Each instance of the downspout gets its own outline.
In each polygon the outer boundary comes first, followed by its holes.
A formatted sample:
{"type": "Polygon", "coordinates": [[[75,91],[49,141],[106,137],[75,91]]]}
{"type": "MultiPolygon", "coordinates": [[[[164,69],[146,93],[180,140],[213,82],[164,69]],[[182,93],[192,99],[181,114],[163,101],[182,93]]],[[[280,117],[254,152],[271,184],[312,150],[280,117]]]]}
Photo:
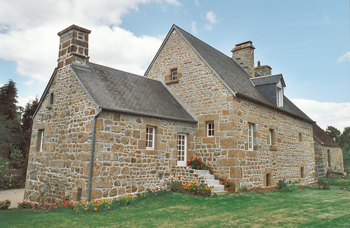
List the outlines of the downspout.
{"type": "Polygon", "coordinates": [[[91,187],[92,174],[93,164],[93,158],[94,150],[95,138],[96,120],[98,116],[99,116],[102,111],[102,108],[99,108],[99,112],[95,115],[93,120],[92,137],[91,147],[90,162],[89,171],[88,188],[87,197],[87,201],[90,201],[91,187]]]}

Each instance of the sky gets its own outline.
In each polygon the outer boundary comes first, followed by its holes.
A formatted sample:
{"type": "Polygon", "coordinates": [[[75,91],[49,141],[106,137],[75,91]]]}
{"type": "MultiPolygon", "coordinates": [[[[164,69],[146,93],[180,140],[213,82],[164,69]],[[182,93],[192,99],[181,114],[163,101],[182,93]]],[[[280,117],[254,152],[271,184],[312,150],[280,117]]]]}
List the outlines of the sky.
{"type": "Polygon", "coordinates": [[[271,65],[273,74],[282,73],[286,84],[285,95],[290,99],[322,128],[334,126],[341,130],[350,125],[350,32],[349,0],[309,0],[280,1],[276,0],[247,0],[243,1],[233,0],[212,1],[208,0],[78,0],[11,0],[0,0],[0,87],[11,79],[17,83],[19,105],[23,106],[35,97],[40,98],[57,64],[59,38],[56,33],[73,24],[92,30],[89,39],[89,49],[90,61],[136,74],[143,75],[173,24],[177,25],[230,57],[234,45],[251,39],[255,48],[255,63],[260,59],[261,65],[271,65]]]}

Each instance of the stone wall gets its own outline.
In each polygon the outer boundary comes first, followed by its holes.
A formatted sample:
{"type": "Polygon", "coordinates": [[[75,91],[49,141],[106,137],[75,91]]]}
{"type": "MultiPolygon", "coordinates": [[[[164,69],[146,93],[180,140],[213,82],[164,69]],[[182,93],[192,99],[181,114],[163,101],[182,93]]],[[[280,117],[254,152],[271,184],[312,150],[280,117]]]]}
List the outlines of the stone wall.
{"type": "MultiPolygon", "coordinates": [[[[126,194],[135,194],[143,192],[148,188],[167,187],[165,179],[171,174],[171,168],[177,166],[177,133],[183,133],[187,134],[188,142],[187,158],[192,157],[194,146],[193,137],[195,124],[164,120],[118,113],[106,112],[102,112],[97,121],[96,130],[96,141],[93,172],[91,198],[117,197],[126,194]],[[150,150],[146,149],[146,126],[151,126],[156,127],[155,150],[150,150]]],[[[83,189],[83,197],[86,197],[86,193],[83,189]]]]}
{"type": "Polygon", "coordinates": [[[330,171],[340,172],[344,172],[344,168],[343,159],[342,149],[338,147],[334,147],[324,146],[320,144],[316,139],[315,142],[315,146],[316,162],[316,166],[319,167],[324,167],[324,172],[325,174],[321,176],[320,177],[324,178],[327,172],[330,171]],[[330,154],[330,160],[329,162],[328,150],[330,154]]]}
{"type": "Polygon", "coordinates": [[[59,69],[53,79],[51,86],[48,90],[47,94],[44,98],[40,108],[33,121],[32,136],[30,147],[25,195],[24,200],[48,202],[54,202],[58,199],[71,199],[71,193],[78,185],[83,186],[82,182],[75,181],[88,178],[86,170],[89,166],[90,152],[92,133],[92,120],[97,111],[93,103],[71,71],[70,65],[59,69]],[[38,146],[38,131],[44,130],[43,147],[40,152],[38,146]],[[50,104],[51,92],[53,95],[53,104],[50,104]]]}
{"type": "Polygon", "coordinates": [[[205,63],[176,31],[173,31],[151,68],[146,76],[163,82],[171,92],[199,121],[196,134],[194,138],[195,146],[194,156],[199,158],[206,162],[210,162],[214,168],[215,174],[234,179],[237,185],[252,187],[267,186],[266,175],[270,174],[268,184],[273,186],[279,179],[296,180],[301,179],[303,183],[309,183],[315,181],[315,164],[312,127],[309,123],[239,98],[234,97],[230,92],[205,63]],[[175,82],[169,83],[166,76],[167,72],[178,65],[178,71],[181,71],[181,78],[175,82]],[[254,150],[248,150],[248,123],[255,123],[254,138],[254,150]],[[207,122],[214,122],[215,137],[207,137],[206,126],[207,122]],[[276,140],[271,147],[268,143],[270,130],[275,130],[276,140]],[[298,141],[301,134],[302,141],[298,141]]]}

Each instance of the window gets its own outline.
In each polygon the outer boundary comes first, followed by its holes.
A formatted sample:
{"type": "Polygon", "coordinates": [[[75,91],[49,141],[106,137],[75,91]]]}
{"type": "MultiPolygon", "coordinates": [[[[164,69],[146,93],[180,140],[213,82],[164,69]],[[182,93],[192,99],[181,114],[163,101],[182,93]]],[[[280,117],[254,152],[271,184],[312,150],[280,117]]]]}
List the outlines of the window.
{"type": "Polygon", "coordinates": [[[180,166],[186,166],[186,160],[187,154],[186,156],[187,150],[187,135],[185,134],[178,134],[177,141],[177,153],[178,151],[177,160],[177,165],[180,166]]]}
{"type": "Polygon", "coordinates": [[[282,87],[277,86],[277,91],[276,95],[277,105],[279,107],[283,107],[283,91],[282,87]]]}
{"type": "Polygon", "coordinates": [[[172,71],[171,69],[171,80],[177,80],[178,78],[177,69],[173,69],[172,71]]]}
{"type": "Polygon", "coordinates": [[[50,99],[49,104],[51,104],[51,106],[54,102],[54,94],[52,93],[50,93],[50,99]]]}
{"type": "Polygon", "coordinates": [[[214,135],[214,122],[207,122],[207,137],[215,136],[214,135]]]}
{"type": "Polygon", "coordinates": [[[302,133],[299,133],[299,142],[302,142],[303,140],[303,138],[302,133]]]}
{"type": "Polygon", "coordinates": [[[253,138],[254,126],[256,124],[250,123],[248,123],[248,148],[249,150],[253,150],[254,146],[253,148],[254,144],[254,136],[253,138]]]}
{"type": "Polygon", "coordinates": [[[154,149],[155,135],[155,127],[153,127],[147,126],[146,129],[146,149],[154,149]]]}
{"type": "Polygon", "coordinates": [[[266,174],[266,186],[269,186],[271,182],[270,179],[271,174],[266,174]]]}
{"type": "Polygon", "coordinates": [[[327,149],[328,165],[328,167],[331,167],[331,154],[329,149],[327,149]]]}
{"type": "Polygon", "coordinates": [[[44,130],[42,129],[38,131],[37,140],[37,152],[42,152],[43,148],[44,132],[44,130]]]}
{"type": "Polygon", "coordinates": [[[303,178],[304,176],[304,167],[301,167],[300,173],[300,177],[303,178]]]}
{"type": "Polygon", "coordinates": [[[272,129],[270,129],[269,132],[269,145],[273,145],[275,142],[274,134],[274,130],[272,129]]]}

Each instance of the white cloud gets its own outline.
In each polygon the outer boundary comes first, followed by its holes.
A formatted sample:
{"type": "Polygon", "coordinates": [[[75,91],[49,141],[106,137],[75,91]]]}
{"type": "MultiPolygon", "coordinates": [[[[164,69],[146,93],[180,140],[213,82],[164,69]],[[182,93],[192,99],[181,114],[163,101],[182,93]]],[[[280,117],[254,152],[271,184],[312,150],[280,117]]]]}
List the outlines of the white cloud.
{"type": "Polygon", "coordinates": [[[320,102],[312,100],[300,99],[291,99],[294,104],[295,104],[305,113],[318,124],[321,128],[325,129],[329,126],[333,126],[337,128],[341,131],[343,131],[344,127],[350,126],[350,102],[342,103],[324,102],[320,102]]]}
{"type": "Polygon", "coordinates": [[[214,24],[217,23],[216,16],[213,11],[209,11],[208,13],[207,11],[206,18],[210,24],[214,24]]]}
{"type": "Polygon", "coordinates": [[[345,54],[338,58],[338,63],[345,62],[346,61],[350,62],[350,51],[346,53],[345,54]]]}
{"type": "Polygon", "coordinates": [[[32,85],[34,82],[34,80],[30,80],[26,82],[23,82],[23,84],[28,85],[32,85]]]}
{"type": "Polygon", "coordinates": [[[17,99],[18,103],[17,105],[22,107],[25,108],[27,103],[34,100],[36,98],[33,96],[19,96],[17,99]]]}
{"type": "Polygon", "coordinates": [[[216,15],[215,15],[213,11],[209,11],[208,13],[207,11],[206,18],[209,23],[210,24],[206,24],[205,27],[207,30],[211,30],[212,29],[212,25],[216,23],[217,23],[216,15]]]}
{"type": "Polygon", "coordinates": [[[195,4],[197,5],[201,5],[200,4],[198,0],[195,0],[195,4]]]}
{"type": "MultiPolygon", "coordinates": [[[[118,27],[122,22],[121,17],[133,10],[138,10],[138,5],[150,2],[152,0],[103,0],[99,1],[91,0],[62,0],[58,1],[54,0],[43,1],[39,0],[25,1],[8,1],[0,0],[1,5],[0,10],[0,28],[4,30],[0,34],[0,58],[7,60],[16,62],[16,72],[30,78],[25,81],[36,80],[47,82],[57,64],[58,48],[58,38],[57,33],[73,23],[86,28],[92,30],[90,37],[90,51],[91,61],[128,71],[135,73],[142,74],[161,44],[161,39],[157,37],[141,36],[136,36],[132,33],[118,27]]],[[[181,4],[176,0],[156,0],[156,3],[177,5],[181,4]]]]}
{"type": "Polygon", "coordinates": [[[212,29],[212,25],[208,24],[206,24],[205,27],[207,30],[211,30],[212,29]]]}
{"type": "Polygon", "coordinates": [[[191,26],[191,31],[194,33],[192,34],[197,34],[197,30],[196,23],[195,21],[192,21],[191,26]]]}

